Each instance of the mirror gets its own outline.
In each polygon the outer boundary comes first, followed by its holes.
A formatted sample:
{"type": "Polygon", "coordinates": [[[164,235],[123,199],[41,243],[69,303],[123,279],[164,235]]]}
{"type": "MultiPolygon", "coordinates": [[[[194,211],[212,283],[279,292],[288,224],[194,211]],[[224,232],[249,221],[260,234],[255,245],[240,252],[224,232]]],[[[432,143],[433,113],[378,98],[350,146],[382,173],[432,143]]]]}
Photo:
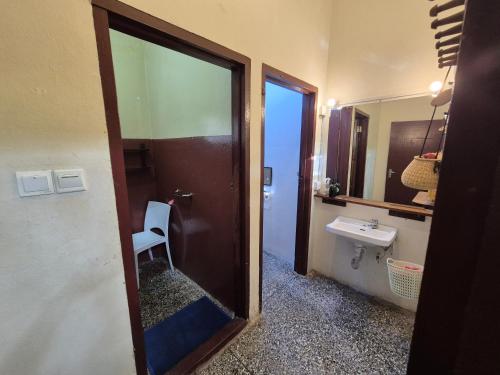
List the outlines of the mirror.
{"type": "MultiPolygon", "coordinates": [[[[341,186],[340,194],[366,199],[394,203],[432,207],[435,191],[423,192],[404,186],[401,181],[401,175],[413,158],[421,152],[434,108],[431,104],[432,95],[398,100],[380,100],[331,110],[329,127],[326,175],[334,182],[338,181],[341,186]]],[[[437,152],[444,143],[446,130],[445,124],[449,103],[437,108],[422,154],[437,152]]]]}

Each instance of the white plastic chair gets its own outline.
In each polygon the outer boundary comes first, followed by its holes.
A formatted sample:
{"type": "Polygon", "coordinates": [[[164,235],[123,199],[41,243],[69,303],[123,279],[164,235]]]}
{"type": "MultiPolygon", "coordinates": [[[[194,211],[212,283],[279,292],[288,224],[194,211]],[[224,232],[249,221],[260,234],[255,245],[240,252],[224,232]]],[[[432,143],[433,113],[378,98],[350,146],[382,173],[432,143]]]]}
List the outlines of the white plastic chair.
{"type": "Polygon", "coordinates": [[[148,204],[145,217],[144,230],[143,232],[134,233],[132,236],[135,259],[135,265],[138,289],[139,287],[138,254],[148,249],[150,259],[153,260],[151,248],[158,245],[165,243],[169,263],[172,270],[174,270],[169,246],[168,235],[169,219],[171,206],[162,202],[149,201],[148,204]],[[151,231],[151,229],[159,229],[163,232],[163,236],[151,231]]]}

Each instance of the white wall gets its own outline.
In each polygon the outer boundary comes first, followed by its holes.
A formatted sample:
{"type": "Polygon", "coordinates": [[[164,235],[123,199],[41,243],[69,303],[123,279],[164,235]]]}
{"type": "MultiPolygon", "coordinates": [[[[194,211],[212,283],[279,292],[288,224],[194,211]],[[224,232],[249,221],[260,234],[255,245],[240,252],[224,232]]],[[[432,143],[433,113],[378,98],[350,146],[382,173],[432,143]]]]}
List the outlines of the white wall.
{"type": "Polygon", "coordinates": [[[302,107],[302,94],[284,88],[270,83],[266,83],[265,124],[265,167],[272,167],[272,186],[265,186],[264,190],[271,195],[264,205],[263,240],[263,249],[292,265],[294,264],[298,190],[298,180],[302,107]]]}
{"type": "Polygon", "coordinates": [[[350,262],[354,254],[352,243],[331,233],[325,231],[325,225],[331,222],[339,215],[348,217],[368,220],[373,219],[378,219],[379,223],[398,228],[398,233],[392,257],[424,265],[431,221],[430,217],[424,222],[405,219],[387,215],[389,210],[347,203],[347,207],[342,207],[325,204],[316,198],[315,202],[314,229],[312,233],[314,252],[312,256],[310,267],[320,273],[352,287],[366,294],[373,295],[407,309],[416,311],[416,302],[396,296],[390,290],[385,259],[379,263],[375,259],[378,248],[368,248],[358,270],[351,269],[350,262]]]}
{"type": "MultiPolygon", "coordinates": [[[[3,19],[0,25],[0,69],[3,75],[0,90],[0,296],[0,373],[12,375],[38,374],[126,374],[134,372],[133,356],[112,178],[91,4],[89,0],[54,0],[49,4],[35,0],[3,2],[2,6],[3,19]],[[89,192],[21,199],[17,196],[14,174],[16,170],[74,167],[83,167],[87,173],[89,192]]],[[[259,265],[260,130],[261,114],[261,63],[266,63],[319,87],[320,91],[319,103],[324,102],[331,10],[331,0],[220,1],[190,0],[125,0],[126,3],[239,52],[251,58],[250,159],[250,219],[251,317],[258,315],[259,265]]]]}
{"type": "Polygon", "coordinates": [[[87,1],[55,1],[49,5],[38,1],[2,2],[2,21],[0,25],[0,70],[3,74],[0,89],[0,363],[0,373],[11,375],[36,374],[133,374],[135,370],[116,211],[94,30],[91,9],[87,1]],[[86,172],[89,191],[83,192],[23,198],[19,198],[16,187],[15,171],[65,168],[82,167],[86,172]]]}
{"type": "MultiPolygon", "coordinates": [[[[431,81],[442,80],[444,75],[443,70],[438,69],[434,35],[436,31],[430,28],[431,19],[428,11],[434,4],[428,1],[416,0],[366,0],[362,1],[342,0],[333,0],[327,88],[328,97],[333,97],[343,103],[372,98],[414,94],[427,92],[431,81]]],[[[458,11],[453,8],[452,13],[458,11]]]]}

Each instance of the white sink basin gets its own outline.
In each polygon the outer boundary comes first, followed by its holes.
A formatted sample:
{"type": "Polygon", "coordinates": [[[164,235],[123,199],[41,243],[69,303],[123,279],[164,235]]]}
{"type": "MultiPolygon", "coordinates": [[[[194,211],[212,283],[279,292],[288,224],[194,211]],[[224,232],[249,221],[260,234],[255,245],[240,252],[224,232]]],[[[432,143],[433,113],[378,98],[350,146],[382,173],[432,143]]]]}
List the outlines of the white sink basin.
{"type": "Polygon", "coordinates": [[[374,246],[387,247],[392,244],[396,237],[397,229],[388,226],[380,225],[375,229],[370,227],[371,223],[367,221],[360,220],[339,216],[332,222],[326,225],[326,231],[348,238],[356,242],[361,242],[368,245],[374,246]]]}

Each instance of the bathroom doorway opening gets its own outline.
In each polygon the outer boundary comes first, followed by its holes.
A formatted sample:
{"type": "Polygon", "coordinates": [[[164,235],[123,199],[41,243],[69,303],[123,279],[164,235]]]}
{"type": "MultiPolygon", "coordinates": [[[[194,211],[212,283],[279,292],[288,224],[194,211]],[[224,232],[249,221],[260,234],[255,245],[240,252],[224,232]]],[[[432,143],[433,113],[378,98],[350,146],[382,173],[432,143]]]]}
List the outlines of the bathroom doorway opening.
{"type": "Polygon", "coordinates": [[[263,190],[264,197],[263,210],[263,251],[283,261],[293,267],[295,259],[295,237],[296,233],[299,174],[300,140],[301,126],[302,94],[267,81],[265,87],[266,96],[265,113],[264,177],[263,190]]]}
{"type": "Polygon", "coordinates": [[[262,311],[262,299],[265,280],[264,270],[269,268],[264,265],[265,261],[275,259],[282,264],[286,264],[296,272],[305,275],[307,272],[313,161],[317,88],[307,83],[267,65],[263,64],[262,71],[262,105],[261,152],[261,188],[260,233],[260,307],[262,311]]]}
{"type": "Polygon", "coordinates": [[[248,58],[119,2],[93,0],[93,10],[106,116],[132,334],[138,374],[188,373],[205,361],[243,328],[248,317],[249,292],[248,267],[248,120],[249,94],[248,85],[250,62],[248,58]]]}

